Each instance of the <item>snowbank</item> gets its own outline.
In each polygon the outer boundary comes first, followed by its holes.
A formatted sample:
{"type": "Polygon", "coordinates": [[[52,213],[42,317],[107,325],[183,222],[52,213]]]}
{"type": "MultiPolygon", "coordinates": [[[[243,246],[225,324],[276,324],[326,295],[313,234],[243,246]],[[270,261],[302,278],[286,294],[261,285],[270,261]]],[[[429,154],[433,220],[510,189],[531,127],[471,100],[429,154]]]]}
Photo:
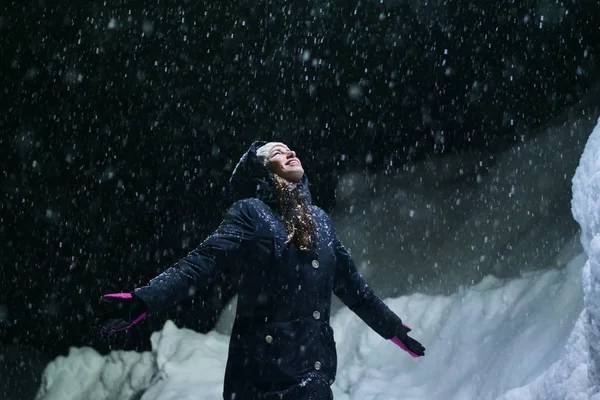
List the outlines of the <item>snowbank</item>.
{"type": "MultiPolygon", "coordinates": [[[[389,342],[382,339],[346,308],[338,312],[332,320],[339,356],[338,378],[333,388],[336,400],[449,399],[478,399],[493,398],[509,389],[524,384],[557,359],[571,329],[582,308],[580,278],[584,257],[580,256],[571,262],[567,269],[534,273],[519,279],[504,282],[490,277],[469,289],[450,296],[428,296],[419,294],[386,300],[387,304],[413,327],[414,333],[427,347],[427,357],[414,360],[389,342]]],[[[221,396],[228,341],[228,337],[214,332],[204,335],[185,329],[179,329],[171,322],[167,322],[162,330],[152,335],[152,352],[141,354],[117,351],[104,358],[91,349],[72,349],[68,357],[60,357],[48,365],[37,398],[48,400],[83,399],[139,399],[146,400],[217,399],[221,396]]]]}

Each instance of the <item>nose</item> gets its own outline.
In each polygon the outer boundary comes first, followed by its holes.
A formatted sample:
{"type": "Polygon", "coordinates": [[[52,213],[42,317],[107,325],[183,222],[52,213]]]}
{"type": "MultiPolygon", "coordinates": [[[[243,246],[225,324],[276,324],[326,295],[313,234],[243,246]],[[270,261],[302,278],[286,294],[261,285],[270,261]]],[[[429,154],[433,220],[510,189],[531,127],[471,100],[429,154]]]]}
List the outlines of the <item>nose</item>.
{"type": "Polygon", "coordinates": [[[287,158],[296,158],[296,154],[295,151],[291,150],[287,152],[287,158]]]}

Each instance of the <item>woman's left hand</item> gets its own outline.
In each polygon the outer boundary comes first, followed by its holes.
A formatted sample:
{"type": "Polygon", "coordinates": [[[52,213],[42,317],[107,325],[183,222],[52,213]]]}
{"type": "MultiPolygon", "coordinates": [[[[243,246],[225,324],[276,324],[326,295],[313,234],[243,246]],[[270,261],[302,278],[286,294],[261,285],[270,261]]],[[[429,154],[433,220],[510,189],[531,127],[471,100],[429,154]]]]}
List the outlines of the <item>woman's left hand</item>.
{"type": "Polygon", "coordinates": [[[398,346],[415,358],[424,356],[426,348],[422,344],[416,340],[407,335],[412,329],[406,325],[402,324],[402,332],[399,332],[398,335],[392,338],[391,341],[398,346]]]}

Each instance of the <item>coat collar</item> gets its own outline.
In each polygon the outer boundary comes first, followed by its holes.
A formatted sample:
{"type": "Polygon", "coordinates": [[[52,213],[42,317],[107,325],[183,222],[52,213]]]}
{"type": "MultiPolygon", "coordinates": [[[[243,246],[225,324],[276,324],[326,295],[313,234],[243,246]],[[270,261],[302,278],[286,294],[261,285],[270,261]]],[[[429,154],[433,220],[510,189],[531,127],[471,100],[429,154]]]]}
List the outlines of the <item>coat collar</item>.
{"type": "MultiPolygon", "coordinates": [[[[269,171],[256,154],[257,149],[267,143],[266,141],[255,141],[245,153],[237,164],[230,178],[230,183],[231,195],[233,202],[247,198],[257,198],[262,201],[271,206],[278,206],[279,202],[276,193],[276,185],[273,173],[269,171]]],[[[308,180],[306,172],[298,184],[307,198],[309,204],[312,203],[308,180]]]]}

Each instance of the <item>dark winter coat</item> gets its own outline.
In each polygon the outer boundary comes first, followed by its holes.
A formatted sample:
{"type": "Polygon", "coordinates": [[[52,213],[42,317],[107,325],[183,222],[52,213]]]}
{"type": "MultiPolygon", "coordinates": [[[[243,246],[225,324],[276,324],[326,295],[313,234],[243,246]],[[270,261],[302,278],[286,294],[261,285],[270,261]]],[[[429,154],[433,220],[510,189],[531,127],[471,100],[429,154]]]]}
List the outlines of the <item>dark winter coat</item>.
{"type": "MultiPolygon", "coordinates": [[[[329,323],[332,292],[385,340],[395,336],[403,323],[374,293],[361,277],[350,255],[338,239],[330,217],[317,206],[311,205],[311,211],[317,227],[317,243],[315,252],[300,251],[292,242],[286,244],[286,230],[278,208],[273,176],[256,157],[256,149],[266,142],[255,142],[237,165],[231,179],[234,201],[219,228],[197,248],[144,287],[135,290],[135,294],[147,303],[150,314],[209,287],[222,273],[231,276],[238,286],[237,312],[231,335],[224,387],[224,398],[228,400],[281,399],[332,399],[330,385],[334,382],[337,363],[333,332],[329,323]]],[[[301,182],[304,195],[310,197],[306,174],[301,182]]]]}

